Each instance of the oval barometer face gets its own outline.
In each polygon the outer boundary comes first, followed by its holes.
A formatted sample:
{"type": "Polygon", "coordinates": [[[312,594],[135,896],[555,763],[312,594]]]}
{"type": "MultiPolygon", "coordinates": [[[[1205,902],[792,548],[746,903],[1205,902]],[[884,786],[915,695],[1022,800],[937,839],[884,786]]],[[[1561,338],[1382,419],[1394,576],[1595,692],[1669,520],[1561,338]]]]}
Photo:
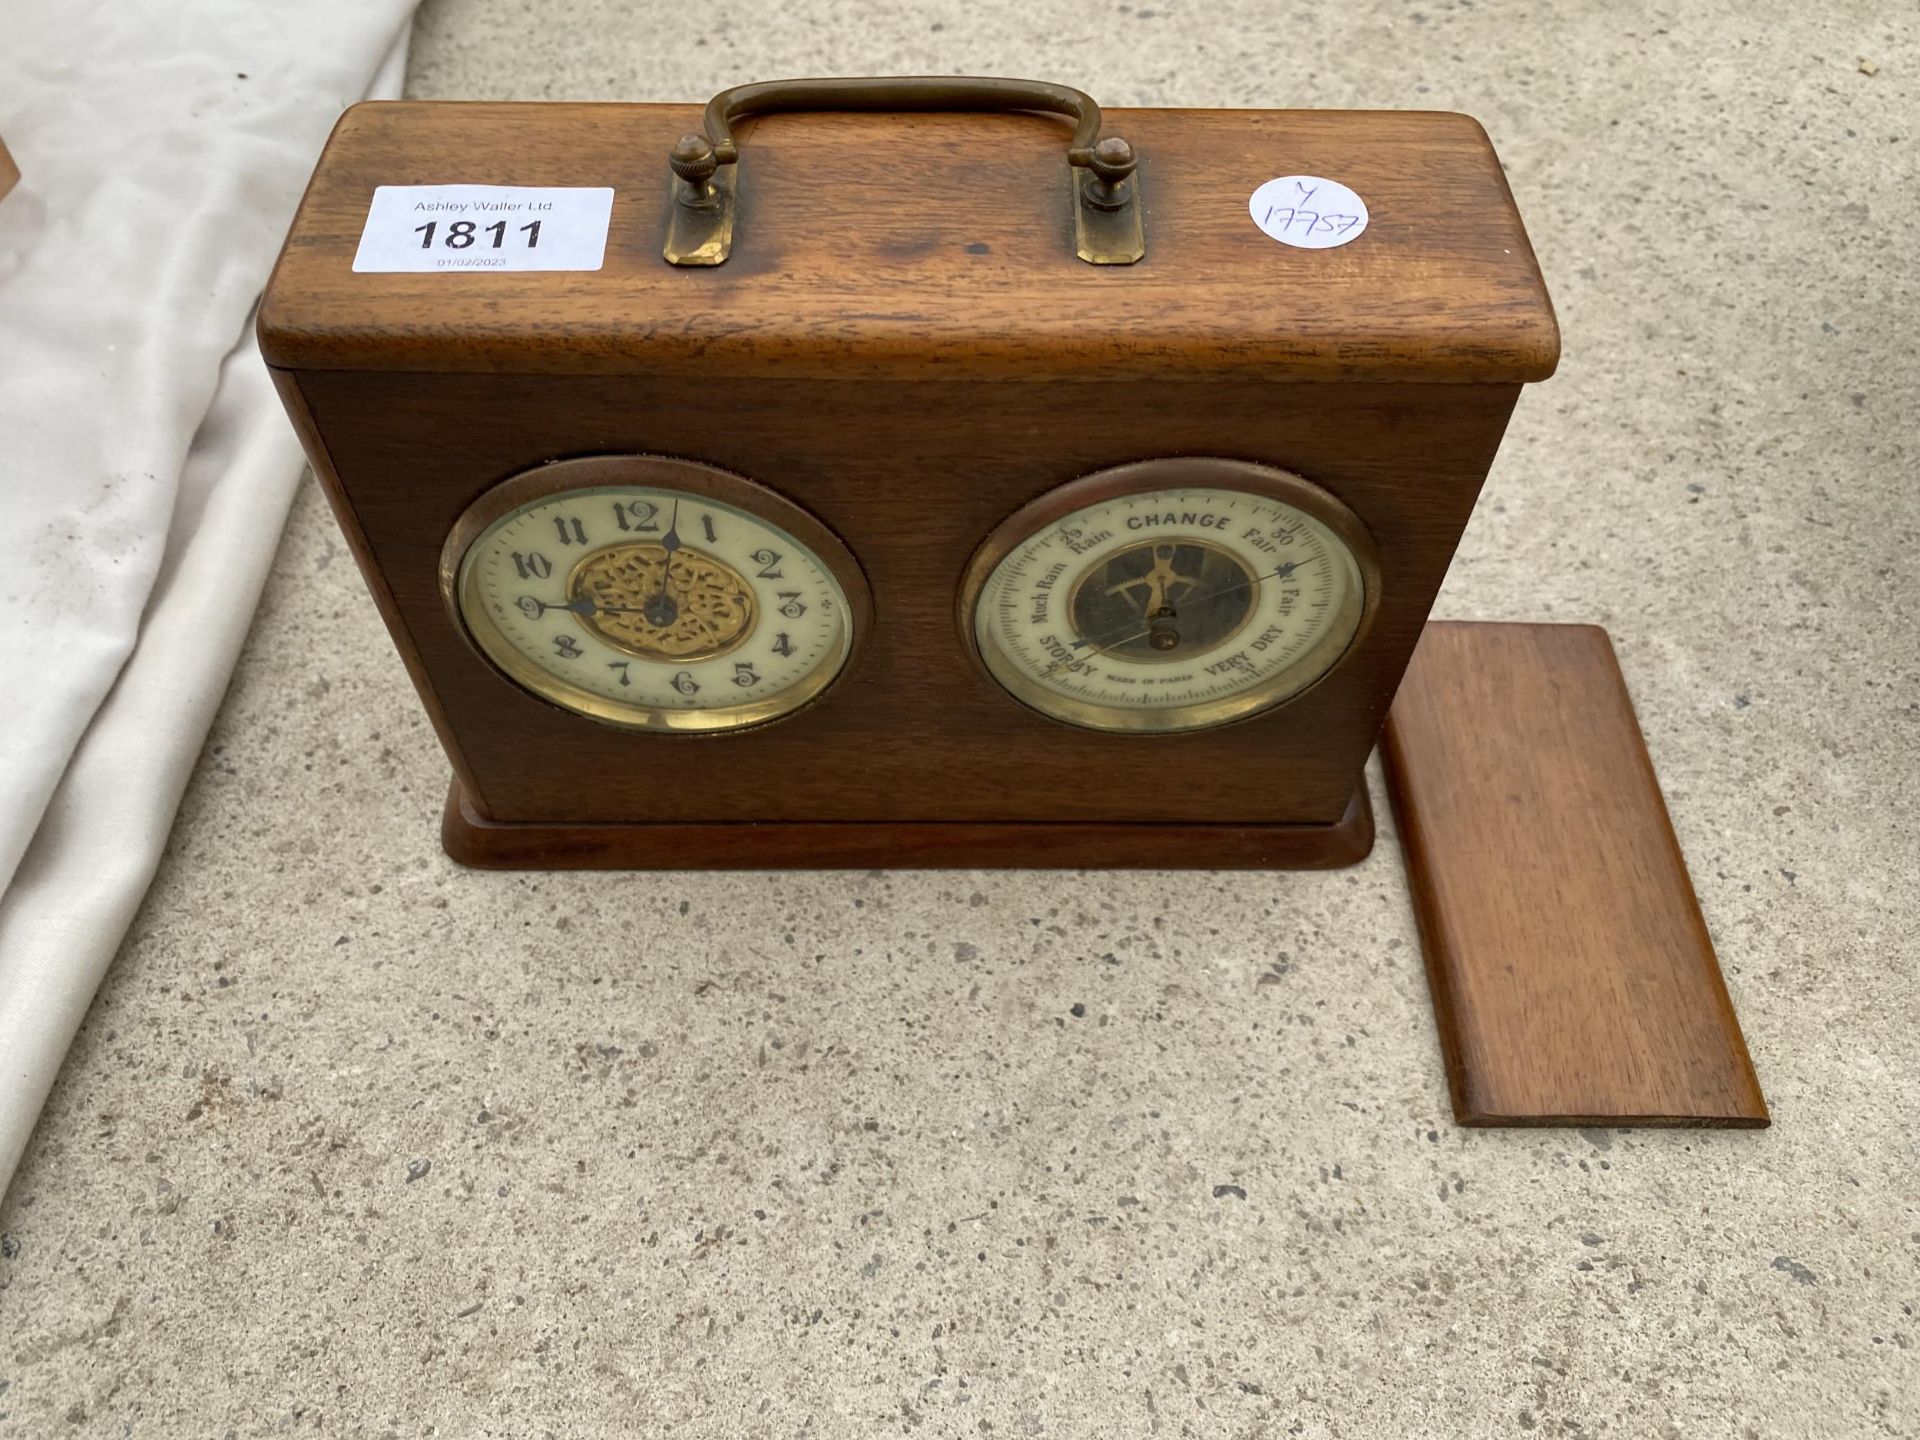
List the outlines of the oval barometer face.
{"type": "Polygon", "coordinates": [[[1021,510],[995,530],[970,567],[962,592],[963,622],[986,670],[1018,700],[1055,719],[1096,730],[1179,733],[1243,719],[1293,700],[1340,664],[1374,611],[1379,571],[1371,541],[1356,516],[1328,492],[1295,475],[1246,462],[1183,457],[1142,462],[1072,481],[1021,510]]]}
{"type": "Polygon", "coordinates": [[[749,480],[694,462],[650,456],[608,456],[556,462],[511,478],[481,497],[454,528],[442,558],[442,586],[472,642],[505,676],[543,700],[604,723],[636,729],[710,732],[756,725],[787,714],[817,698],[844,669],[867,611],[866,588],[852,557],[827,528],[801,508],[749,480]]]}

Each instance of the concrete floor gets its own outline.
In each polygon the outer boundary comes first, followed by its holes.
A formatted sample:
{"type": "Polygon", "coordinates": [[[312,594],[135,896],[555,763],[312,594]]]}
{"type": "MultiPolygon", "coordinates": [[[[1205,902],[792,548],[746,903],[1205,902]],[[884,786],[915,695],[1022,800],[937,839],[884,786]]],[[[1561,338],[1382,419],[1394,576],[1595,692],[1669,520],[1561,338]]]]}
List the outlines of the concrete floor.
{"type": "Polygon", "coordinates": [[[1920,44],[1907,6],[1416,3],[841,4],[703,9],[619,0],[446,0],[420,17],[413,88],[424,97],[699,99],[727,83],[790,73],[965,70],[1064,78],[1112,103],[1461,108],[1484,120],[1508,164],[1567,337],[1561,375],[1527,395],[1440,607],[1450,615],[1600,620],[1614,633],[1776,1121],[1768,1133],[1466,1132],[1452,1126],[1393,833],[1360,869],[1322,876],[903,874],[485,876],[453,869],[434,843],[445,765],[334,526],[309,488],[156,885],[68,1063],[0,1216],[0,1429],[27,1435],[697,1435],[1891,1436],[1920,1434],[1920,995],[1914,982],[1920,773],[1915,295],[1920,44]]]}

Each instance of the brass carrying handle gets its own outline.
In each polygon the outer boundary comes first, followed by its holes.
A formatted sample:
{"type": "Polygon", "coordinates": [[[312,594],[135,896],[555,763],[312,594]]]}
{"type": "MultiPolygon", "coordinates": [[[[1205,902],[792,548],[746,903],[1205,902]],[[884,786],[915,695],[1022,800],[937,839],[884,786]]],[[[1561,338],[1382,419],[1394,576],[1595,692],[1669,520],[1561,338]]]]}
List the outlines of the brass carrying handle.
{"type": "Polygon", "coordinates": [[[1075,88],[1047,82],[994,77],[898,76],[778,80],[735,86],[714,96],[704,110],[703,131],[684,134],[668,156],[674,190],[663,257],[679,267],[723,264],[730,253],[738,170],[739,146],[732,133],[732,122],[749,116],[810,111],[1034,111],[1070,117],[1076,124],[1067,153],[1068,166],[1087,175],[1073,177],[1076,246],[1079,257],[1092,264],[1131,264],[1145,254],[1136,172],[1139,159],[1128,141],[1116,136],[1100,139],[1102,112],[1091,96],[1075,88]]]}
{"type": "Polygon", "coordinates": [[[732,164],[738,159],[738,147],[731,133],[732,120],[755,115],[804,111],[1035,111],[1065,115],[1077,121],[1068,163],[1087,167],[1102,122],[1100,107],[1086,92],[1054,83],[992,77],[876,77],[856,79],[821,78],[761,82],[734,87],[716,94],[705,108],[704,131],[720,164],[732,164]]]}

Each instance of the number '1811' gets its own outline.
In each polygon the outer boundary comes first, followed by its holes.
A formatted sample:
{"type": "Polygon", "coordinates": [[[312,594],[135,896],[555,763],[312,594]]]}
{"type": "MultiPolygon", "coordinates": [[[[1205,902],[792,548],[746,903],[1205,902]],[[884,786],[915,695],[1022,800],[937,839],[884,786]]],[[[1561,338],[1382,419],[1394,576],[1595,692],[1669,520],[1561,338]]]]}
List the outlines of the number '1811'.
{"type": "MultiPolygon", "coordinates": [[[[463,249],[473,246],[480,235],[491,235],[491,249],[502,249],[509,225],[503,220],[481,228],[475,221],[460,221],[449,224],[441,243],[447,248],[463,249]]],[[[429,249],[433,245],[439,225],[439,221],[430,221],[412,231],[423,236],[420,249],[429,249]]],[[[519,231],[527,235],[526,247],[530,250],[538,246],[542,221],[536,220],[519,227],[519,231]]]]}

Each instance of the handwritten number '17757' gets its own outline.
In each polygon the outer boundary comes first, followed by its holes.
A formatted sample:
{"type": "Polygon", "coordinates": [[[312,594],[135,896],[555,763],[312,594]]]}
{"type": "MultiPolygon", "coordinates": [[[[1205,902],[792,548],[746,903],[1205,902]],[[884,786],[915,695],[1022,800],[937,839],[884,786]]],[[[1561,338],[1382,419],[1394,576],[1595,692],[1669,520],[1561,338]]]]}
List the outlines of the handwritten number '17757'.
{"type": "Polygon", "coordinates": [[[1345,233],[1361,223],[1361,216],[1346,214],[1327,214],[1293,206],[1274,205],[1268,208],[1261,227],[1271,232],[1278,216],[1280,229],[1290,229],[1297,224],[1305,225],[1302,233],[1345,233]]]}

